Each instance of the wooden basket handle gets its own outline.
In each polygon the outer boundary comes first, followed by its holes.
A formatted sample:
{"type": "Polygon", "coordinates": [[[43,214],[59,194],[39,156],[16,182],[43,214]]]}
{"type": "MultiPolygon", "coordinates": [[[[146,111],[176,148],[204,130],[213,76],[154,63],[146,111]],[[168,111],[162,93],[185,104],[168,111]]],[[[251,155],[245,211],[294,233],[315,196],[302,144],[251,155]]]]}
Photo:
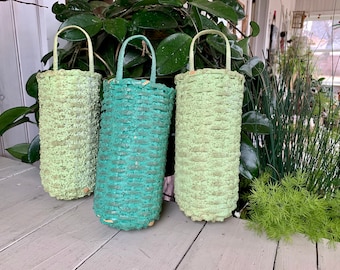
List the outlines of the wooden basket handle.
{"type": "Polygon", "coordinates": [[[231,51],[229,41],[227,37],[221,32],[217,30],[209,29],[208,30],[204,30],[196,34],[193,38],[190,46],[189,57],[189,71],[194,71],[194,46],[195,42],[200,36],[208,34],[216,34],[220,36],[225,40],[226,44],[226,68],[227,70],[231,70],[231,51]]]}
{"type": "Polygon", "coordinates": [[[57,51],[58,39],[59,34],[68,29],[70,29],[72,28],[80,30],[85,36],[87,40],[88,46],[89,66],[89,71],[92,73],[94,73],[94,64],[93,49],[92,42],[90,37],[86,31],[80,27],[75,25],[69,25],[71,26],[67,26],[59,30],[56,34],[54,38],[53,58],[53,70],[56,71],[58,70],[58,55],[57,51]]]}
{"type": "Polygon", "coordinates": [[[123,63],[125,52],[126,47],[129,42],[134,39],[141,39],[145,41],[147,45],[150,50],[152,58],[150,81],[151,82],[155,83],[156,79],[156,58],[155,53],[153,47],[151,43],[145,36],[141,35],[135,35],[126,39],[123,43],[121,49],[119,53],[117,66],[117,70],[116,79],[120,81],[123,77],[123,63]]]}

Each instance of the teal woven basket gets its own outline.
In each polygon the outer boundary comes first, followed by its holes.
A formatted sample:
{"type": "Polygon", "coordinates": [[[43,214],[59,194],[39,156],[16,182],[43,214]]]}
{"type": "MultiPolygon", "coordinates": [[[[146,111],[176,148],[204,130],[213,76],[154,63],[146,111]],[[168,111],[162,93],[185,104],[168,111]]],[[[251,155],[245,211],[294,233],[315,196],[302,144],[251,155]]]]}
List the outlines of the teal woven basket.
{"type": "Polygon", "coordinates": [[[190,49],[189,64],[190,71],[176,75],[175,79],[177,95],[176,100],[175,172],[175,198],[181,210],[193,220],[222,221],[231,215],[236,206],[238,198],[240,143],[242,106],[244,86],[244,76],[230,69],[230,48],[228,40],[221,32],[214,30],[206,30],[199,33],[193,38],[190,49]],[[217,69],[205,68],[194,71],[194,42],[201,36],[206,34],[216,34],[222,36],[226,43],[226,69],[217,69]]]}
{"type": "Polygon", "coordinates": [[[162,84],[156,83],[156,62],[154,50],[148,39],[140,34],[129,38],[123,43],[118,58],[116,79],[104,80],[101,122],[101,127],[99,137],[99,146],[94,204],[94,210],[101,222],[118,229],[126,230],[141,229],[150,226],[154,221],[159,219],[162,203],[162,194],[169,130],[174,100],[175,90],[162,84]],[[129,78],[123,78],[123,64],[125,49],[128,43],[134,39],[142,39],[149,47],[152,57],[151,75],[150,80],[140,80],[129,78]]]}

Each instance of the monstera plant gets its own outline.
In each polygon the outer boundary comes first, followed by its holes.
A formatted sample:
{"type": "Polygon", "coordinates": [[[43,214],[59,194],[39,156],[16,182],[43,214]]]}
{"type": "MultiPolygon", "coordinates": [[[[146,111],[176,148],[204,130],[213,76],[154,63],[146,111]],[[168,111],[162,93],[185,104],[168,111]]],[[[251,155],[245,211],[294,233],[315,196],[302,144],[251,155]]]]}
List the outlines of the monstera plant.
{"type": "MultiPolygon", "coordinates": [[[[259,163],[257,155],[247,134],[252,133],[267,133],[269,128],[269,121],[253,109],[257,106],[249,106],[249,98],[252,94],[253,83],[261,74],[264,70],[264,64],[256,57],[251,56],[248,49],[249,39],[256,36],[260,30],[256,22],[250,22],[251,31],[248,36],[243,33],[236,26],[245,16],[242,6],[236,0],[217,0],[213,1],[201,0],[115,0],[98,1],[76,0],[69,0],[64,4],[55,3],[51,9],[61,23],[60,28],[70,25],[77,25],[85,29],[91,37],[94,46],[95,62],[95,70],[107,78],[115,75],[117,56],[122,43],[127,37],[137,34],[143,34],[150,40],[156,52],[158,80],[173,87],[173,79],[176,74],[185,71],[188,62],[189,48],[192,38],[197,32],[206,29],[215,29],[221,31],[228,37],[231,47],[232,69],[244,74],[246,78],[245,97],[245,109],[243,119],[243,135],[240,173],[243,177],[250,178],[259,174],[259,163]]],[[[10,128],[28,122],[39,123],[38,88],[34,73],[29,79],[26,86],[27,93],[36,99],[36,104],[29,107],[16,107],[4,112],[0,115],[0,136],[10,128]]],[[[60,37],[70,42],[67,47],[59,49],[59,67],[66,69],[77,68],[83,70],[88,70],[85,37],[77,30],[67,30],[60,37]]],[[[210,35],[200,39],[196,46],[195,61],[196,68],[208,67],[215,68],[225,68],[225,43],[219,36],[210,35]]],[[[124,65],[124,74],[128,77],[148,77],[151,63],[147,49],[142,46],[140,42],[132,43],[126,50],[124,65]]],[[[26,162],[34,162],[39,159],[39,136],[30,143],[23,143],[7,149],[8,152],[26,162]]],[[[41,60],[46,64],[52,53],[50,53],[41,60]]]]}

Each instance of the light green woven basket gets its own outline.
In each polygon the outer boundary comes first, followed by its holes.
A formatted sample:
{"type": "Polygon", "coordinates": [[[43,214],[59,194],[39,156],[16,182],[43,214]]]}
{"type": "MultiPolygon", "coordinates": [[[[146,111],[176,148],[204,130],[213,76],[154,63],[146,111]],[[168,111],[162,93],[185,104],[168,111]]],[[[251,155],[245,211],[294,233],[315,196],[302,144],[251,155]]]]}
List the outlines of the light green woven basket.
{"type": "Polygon", "coordinates": [[[193,38],[190,49],[189,62],[189,71],[185,73],[176,75],[175,79],[177,95],[176,105],[175,184],[175,198],[181,210],[194,221],[222,221],[231,215],[236,206],[238,198],[240,143],[241,122],[244,76],[230,69],[230,46],[227,38],[221,32],[214,30],[206,30],[199,33],[193,38]],[[205,34],[216,34],[222,36],[226,43],[226,69],[214,69],[206,68],[194,71],[194,46],[196,39],[205,34]]]}
{"type": "Polygon", "coordinates": [[[40,174],[43,187],[51,196],[60,199],[69,200],[79,198],[91,194],[94,188],[95,182],[95,171],[98,143],[98,138],[99,116],[100,111],[99,102],[99,93],[101,81],[101,75],[94,72],[93,50],[91,40],[88,34],[81,28],[77,26],[69,26],[58,31],[54,38],[53,63],[53,70],[42,72],[37,75],[39,93],[40,115],[39,125],[40,141],[40,174]],[[71,28],[75,28],[83,32],[87,39],[88,45],[89,63],[90,71],[72,70],[58,70],[57,40],[60,33],[71,28]]]}

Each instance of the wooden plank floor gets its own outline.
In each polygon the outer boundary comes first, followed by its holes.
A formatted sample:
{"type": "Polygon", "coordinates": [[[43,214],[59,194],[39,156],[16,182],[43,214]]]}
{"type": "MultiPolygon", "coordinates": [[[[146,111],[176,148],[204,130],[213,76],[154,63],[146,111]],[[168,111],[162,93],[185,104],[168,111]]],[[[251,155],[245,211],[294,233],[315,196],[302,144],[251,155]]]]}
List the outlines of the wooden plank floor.
{"type": "Polygon", "coordinates": [[[23,269],[105,269],[142,269],[154,270],[181,269],[185,270],[246,269],[273,270],[284,269],[318,269],[326,270],[340,269],[339,245],[335,248],[329,248],[326,240],[314,245],[301,235],[295,236],[291,243],[270,241],[264,236],[259,236],[246,228],[246,221],[232,218],[220,223],[193,222],[183,214],[174,202],[164,202],[161,218],[153,227],[138,231],[120,231],[101,224],[92,209],[93,197],[70,201],[58,201],[45,193],[40,181],[39,168],[9,159],[0,157],[0,189],[1,193],[0,204],[0,270],[23,269]]]}

